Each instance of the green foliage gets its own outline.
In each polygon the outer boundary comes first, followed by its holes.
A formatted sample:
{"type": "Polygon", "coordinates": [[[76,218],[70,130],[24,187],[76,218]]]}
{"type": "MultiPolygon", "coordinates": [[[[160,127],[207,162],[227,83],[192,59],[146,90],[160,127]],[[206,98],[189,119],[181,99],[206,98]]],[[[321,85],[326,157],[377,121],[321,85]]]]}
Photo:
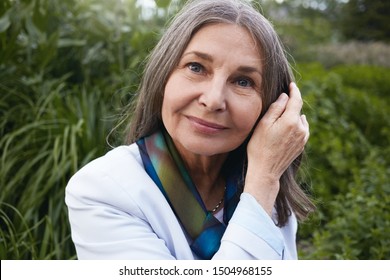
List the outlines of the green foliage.
{"type": "Polygon", "coordinates": [[[376,41],[389,42],[390,36],[390,21],[389,17],[390,9],[390,2],[382,0],[350,0],[346,1],[334,0],[297,0],[281,1],[263,0],[262,2],[266,9],[271,11],[270,15],[274,15],[275,20],[285,22],[287,19],[292,25],[292,29],[297,25],[302,25],[304,32],[295,32],[289,36],[299,36],[314,35],[311,39],[305,42],[312,44],[316,42],[318,38],[329,36],[328,39],[335,40],[350,40],[366,42],[371,41],[376,41]],[[322,35],[320,22],[324,22],[322,35]],[[311,23],[311,25],[301,24],[305,21],[311,23]],[[307,29],[310,33],[306,33],[307,29]],[[320,32],[312,32],[316,30],[320,32]]]}
{"type": "Polygon", "coordinates": [[[319,208],[310,222],[300,229],[302,258],[327,259],[389,259],[390,255],[390,186],[388,179],[390,175],[390,146],[390,121],[388,114],[390,107],[388,92],[390,69],[364,66],[340,66],[327,72],[320,65],[301,65],[302,80],[301,89],[305,94],[306,112],[311,126],[311,138],[308,145],[309,163],[311,182],[319,208]]]}
{"type": "Polygon", "coordinates": [[[342,8],[343,17],[340,17],[339,21],[343,35],[347,39],[353,39],[363,41],[384,41],[389,42],[390,38],[390,20],[389,16],[390,10],[390,2],[381,0],[349,0],[342,8]]]}
{"type": "Polygon", "coordinates": [[[0,13],[0,149],[1,153],[0,184],[0,259],[70,259],[75,257],[74,247],[71,241],[66,208],[64,202],[64,189],[71,175],[86,163],[107,151],[106,137],[117,120],[118,109],[128,102],[138,81],[143,59],[155,43],[155,33],[159,30],[158,21],[153,18],[147,21],[141,18],[143,11],[133,0],[121,1],[76,0],[56,1],[35,0],[31,1],[2,1],[0,13]]]}
{"type": "Polygon", "coordinates": [[[348,1],[332,0],[298,0],[280,1],[267,0],[261,1],[265,15],[273,21],[277,30],[288,50],[297,61],[310,62],[319,61],[328,67],[340,64],[368,64],[389,67],[390,63],[390,50],[388,45],[390,38],[390,19],[388,15],[390,11],[390,1],[376,0],[352,0],[348,1]]]}
{"type": "MultiPolygon", "coordinates": [[[[144,59],[154,45],[167,16],[167,8],[144,9],[133,0],[116,1],[90,0],[6,0],[0,2],[0,259],[75,259],[74,247],[71,241],[66,208],[64,201],[64,189],[70,177],[83,165],[109,150],[106,139],[121,113],[122,108],[132,97],[140,77],[144,59]]],[[[304,110],[311,125],[311,137],[307,148],[309,163],[307,169],[318,209],[309,221],[300,227],[299,244],[300,258],[311,259],[389,259],[390,213],[389,159],[390,121],[387,116],[389,111],[390,68],[364,65],[341,65],[339,60],[336,67],[327,70],[319,64],[297,64],[302,77],[299,85],[306,101],[304,110]]],[[[282,36],[297,54],[300,61],[310,61],[303,45],[309,40],[323,45],[331,32],[331,24],[321,28],[324,18],[307,17],[292,26],[290,21],[283,21],[279,26],[282,36]]],[[[167,1],[155,2],[160,6],[175,10],[174,4],[181,5],[183,1],[167,1]]],[[[113,146],[121,143],[120,134],[109,138],[113,146]]]]}
{"type": "Polygon", "coordinates": [[[171,1],[172,0],[155,0],[156,5],[161,8],[165,8],[168,7],[171,1]]]}

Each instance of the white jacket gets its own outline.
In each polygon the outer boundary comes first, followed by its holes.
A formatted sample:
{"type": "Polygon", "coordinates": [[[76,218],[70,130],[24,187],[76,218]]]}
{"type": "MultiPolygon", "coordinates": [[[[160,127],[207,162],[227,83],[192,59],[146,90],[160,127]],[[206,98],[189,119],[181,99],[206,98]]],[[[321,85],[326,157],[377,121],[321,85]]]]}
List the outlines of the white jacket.
{"type": "MultiPolygon", "coordinates": [[[[66,189],[66,203],[68,207],[73,241],[76,247],[78,259],[135,259],[139,260],[154,259],[180,259],[184,260],[197,258],[190,249],[189,240],[164,196],[145,171],[142,163],[137,144],[115,148],[104,156],[92,161],[75,174],[70,180],[66,189]]],[[[295,239],[297,227],[295,216],[291,216],[287,225],[281,228],[277,227],[274,222],[250,194],[244,193],[240,196],[240,201],[222,239],[219,250],[212,259],[297,259],[295,239]]]]}

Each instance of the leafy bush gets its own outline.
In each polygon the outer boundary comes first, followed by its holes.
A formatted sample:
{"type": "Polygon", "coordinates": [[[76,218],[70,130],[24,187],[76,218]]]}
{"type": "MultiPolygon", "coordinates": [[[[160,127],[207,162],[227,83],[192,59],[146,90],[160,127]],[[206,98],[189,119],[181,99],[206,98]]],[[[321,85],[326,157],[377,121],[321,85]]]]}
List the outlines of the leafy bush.
{"type": "Polygon", "coordinates": [[[302,258],[327,259],[390,259],[390,194],[390,165],[389,161],[390,157],[390,120],[387,115],[390,110],[389,98],[387,97],[390,69],[365,66],[341,66],[326,72],[321,66],[313,64],[300,67],[303,77],[300,90],[305,93],[306,106],[305,110],[311,125],[311,138],[308,145],[309,165],[312,186],[320,209],[309,223],[304,225],[301,230],[301,254],[302,258]],[[374,77],[368,79],[363,77],[374,77]]]}

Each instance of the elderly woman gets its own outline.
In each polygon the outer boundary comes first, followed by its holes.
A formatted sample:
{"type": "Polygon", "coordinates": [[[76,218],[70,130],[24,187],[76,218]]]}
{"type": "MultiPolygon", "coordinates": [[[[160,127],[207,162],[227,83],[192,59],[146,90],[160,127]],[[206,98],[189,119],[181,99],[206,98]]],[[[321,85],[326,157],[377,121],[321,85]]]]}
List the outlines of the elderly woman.
{"type": "Polygon", "coordinates": [[[298,220],[304,218],[314,207],[295,181],[302,153],[309,136],[309,127],[305,117],[301,114],[302,100],[277,35],[268,21],[247,3],[235,0],[190,1],[175,18],[149,57],[139,91],[128,132],[126,145],[115,148],[104,156],[88,164],[72,177],[66,189],[66,202],[68,206],[73,239],[79,259],[296,259],[297,255],[295,240],[298,220]]]}

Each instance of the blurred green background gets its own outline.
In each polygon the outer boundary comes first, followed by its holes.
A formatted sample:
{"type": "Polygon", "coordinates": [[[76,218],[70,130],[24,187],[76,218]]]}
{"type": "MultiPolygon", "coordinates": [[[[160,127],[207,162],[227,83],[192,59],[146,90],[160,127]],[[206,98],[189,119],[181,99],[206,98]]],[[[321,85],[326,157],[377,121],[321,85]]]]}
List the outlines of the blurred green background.
{"type": "MultiPolygon", "coordinates": [[[[132,0],[1,0],[0,5],[0,252],[0,259],[76,259],[75,250],[71,240],[66,208],[64,202],[64,190],[68,180],[79,168],[121,142],[121,126],[114,133],[110,133],[137,89],[145,58],[163,32],[165,23],[184,3],[180,0],[136,1],[132,0]]],[[[304,111],[310,123],[311,133],[301,183],[310,192],[319,210],[300,226],[298,234],[299,258],[304,259],[390,259],[390,116],[390,67],[390,0],[324,0],[256,1],[256,6],[273,23],[286,47],[300,88],[305,100],[304,111]]]]}

